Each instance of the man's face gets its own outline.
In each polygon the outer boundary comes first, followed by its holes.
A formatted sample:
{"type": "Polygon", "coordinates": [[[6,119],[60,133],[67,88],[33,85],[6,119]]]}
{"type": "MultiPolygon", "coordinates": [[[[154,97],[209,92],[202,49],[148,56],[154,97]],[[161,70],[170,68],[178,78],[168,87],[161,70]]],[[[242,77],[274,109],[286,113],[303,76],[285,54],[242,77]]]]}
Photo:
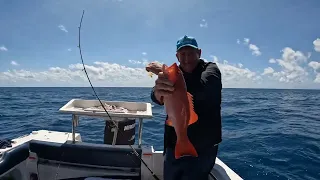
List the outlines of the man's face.
{"type": "Polygon", "coordinates": [[[178,60],[180,63],[181,68],[185,71],[189,73],[190,73],[194,70],[197,65],[199,61],[199,59],[201,55],[201,49],[197,49],[190,47],[187,46],[187,47],[180,48],[176,54],[176,56],[178,60]]]}

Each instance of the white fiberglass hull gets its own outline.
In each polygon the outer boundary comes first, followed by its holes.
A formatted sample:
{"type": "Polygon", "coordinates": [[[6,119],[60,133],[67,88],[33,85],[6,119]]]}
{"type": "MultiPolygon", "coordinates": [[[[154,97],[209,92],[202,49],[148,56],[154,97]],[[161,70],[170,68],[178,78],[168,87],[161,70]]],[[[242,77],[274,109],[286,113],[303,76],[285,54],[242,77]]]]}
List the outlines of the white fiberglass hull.
{"type": "MultiPolygon", "coordinates": [[[[0,159],[0,168],[6,168],[7,170],[0,175],[0,179],[5,179],[10,176],[20,180],[30,180],[30,174],[37,175],[38,179],[54,180],[55,179],[94,179],[88,177],[107,177],[112,176],[117,177],[120,173],[122,177],[129,176],[135,177],[144,180],[150,180],[154,179],[149,171],[142,162],[137,169],[135,172],[133,167],[129,170],[127,162],[128,160],[124,163],[118,159],[115,163],[120,164],[112,167],[112,161],[107,165],[97,163],[96,166],[89,161],[93,158],[94,154],[100,153],[101,150],[105,152],[115,153],[109,157],[116,156],[127,158],[127,156],[123,156],[114,150],[110,145],[100,144],[93,144],[82,142],[80,134],[75,133],[76,143],[72,144],[71,133],[42,130],[39,131],[35,131],[25,136],[13,139],[14,143],[12,147],[5,149],[0,149],[0,153],[3,155],[0,159]],[[12,160],[16,163],[11,163],[12,167],[4,167],[2,163],[9,164],[7,158],[9,154],[22,145],[26,145],[30,142],[30,152],[27,152],[27,158],[18,163],[16,159],[12,160]],[[66,149],[61,155],[57,155],[56,160],[52,155],[55,150],[56,144],[66,149]],[[68,157],[64,157],[64,153],[74,156],[81,163],[73,162],[68,157]],[[75,155],[76,153],[85,150],[89,153],[77,157],[75,155]],[[76,151],[69,152],[73,146],[78,146],[81,148],[76,151]],[[106,152],[104,148],[110,148],[106,152]],[[89,150],[92,146],[93,150],[89,150]],[[44,149],[40,153],[40,149],[44,149]],[[39,151],[36,153],[32,151],[39,151]],[[86,164],[82,162],[89,162],[86,164]],[[86,158],[89,160],[84,160],[86,158]]],[[[152,146],[141,146],[141,152],[142,158],[150,169],[154,172],[159,179],[163,179],[163,158],[162,151],[155,151],[152,146]]],[[[235,180],[242,179],[217,157],[216,163],[211,172],[217,180],[235,180]]],[[[208,175],[208,179],[215,179],[208,175]]],[[[58,146],[57,153],[61,150],[58,146]]],[[[20,155],[26,152],[19,150],[21,151],[20,155]]],[[[128,145],[124,145],[119,149],[122,151],[122,147],[128,145]]]]}

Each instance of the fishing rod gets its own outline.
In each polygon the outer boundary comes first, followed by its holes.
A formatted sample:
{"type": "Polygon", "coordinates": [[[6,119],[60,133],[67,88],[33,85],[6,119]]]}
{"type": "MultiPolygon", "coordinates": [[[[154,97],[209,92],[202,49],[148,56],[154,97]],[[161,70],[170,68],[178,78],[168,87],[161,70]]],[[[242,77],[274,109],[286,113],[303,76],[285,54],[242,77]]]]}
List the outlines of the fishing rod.
{"type": "MultiPolygon", "coordinates": [[[[78,46],[82,63],[83,67],[83,71],[84,70],[88,80],[95,95],[99,101],[102,107],[107,114],[110,119],[113,123],[113,124],[119,131],[119,128],[117,124],[111,117],[106,109],[98,96],[93,86],[86,70],[82,55],[82,53],[80,39],[81,35],[80,37],[82,22],[84,13],[84,9],[81,17],[80,24],[78,28],[79,30],[79,42],[78,46]]],[[[145,162],[139,155],[132,145],[129,144],[130,148],[132,149],[134,153],[146,167],[150,172],[152,175],[156,180],[160,180],[153,171],[149,168],[145,162]]],[[[124,132],[120,131],[118,132],[122,133],[124,132]]]]}

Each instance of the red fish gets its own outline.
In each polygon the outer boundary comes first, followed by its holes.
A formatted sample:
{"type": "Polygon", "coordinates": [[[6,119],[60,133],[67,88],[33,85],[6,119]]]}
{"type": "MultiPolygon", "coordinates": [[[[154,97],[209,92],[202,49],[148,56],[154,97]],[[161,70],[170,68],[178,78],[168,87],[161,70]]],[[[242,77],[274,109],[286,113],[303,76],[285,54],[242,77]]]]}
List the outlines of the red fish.
{"type": "Polygon", "coordinates": [[[169,67],[163,64],[162,72],[167,75],[168,79],[174,84],[174,90],[173,94],[164,98],[163,100],[168,118],[166,124],[174,127],[177,137],[175,148],[175,158],[177,159],[183,156],[187,155],[197,157],[198,153],[193,145],[190,141],[187,135],[187,129],[189,125],[195,123],[198,119],[198,115],[195,113],[193,103],[193,97],[187,90],[184,78],[182,72],[179,68],[175,62],[174,64],[169,67]]]}

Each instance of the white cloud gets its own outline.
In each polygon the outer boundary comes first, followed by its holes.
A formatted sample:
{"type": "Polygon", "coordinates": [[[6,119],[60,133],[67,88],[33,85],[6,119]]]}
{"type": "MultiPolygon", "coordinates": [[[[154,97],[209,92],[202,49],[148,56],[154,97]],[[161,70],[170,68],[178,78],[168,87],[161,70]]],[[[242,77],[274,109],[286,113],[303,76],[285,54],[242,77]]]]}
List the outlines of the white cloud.
{"type": "Polygon", "coordinates": [[[146,59],[142,59],[142,61],[132,60],[128,60],[130,63],[135,64],[139,64],[144,66],[148,64],[150,62],[146,59]]]}
{"type": "Polygon", "coordinates": [[[130,63],[135,64],[142,64],[142,62],[141,61],[131,60],[132,59],[128,60],[130,63]]]}
{"type": "MultiPolygon", "coordinates": [[[[249,50],[252,51],[252,55],[256,56],[260,56],[262,54],[260,50],[257,45],[255,45],[251,43],[250,44],[250,39],[248,38],[243,38],[243,44],[247,46],[248,46],[249,50]]],[[[238,38],[237,40],[237,44],[240,44],[240,40],[238,38]]]]}
{"type": "Polygon", "coordinates": [[[8,51],[8,49],[4,46],[0,46],[0,51],[8,51]]]}
{"type": "Polygon", "coordinates": [[[142,55],[145,56],[148,54],[146,52],[142,52],[142,55]]]}
{"type": "Polygon", "coordinates": [[[315,61],[310,61],[308,65],[314,70],[314,73],[316,73],[316,79],[315,77],[314,82],[319,83],[320,83],[320,63],[315,61]]]}
{"type": "Polygon", "coordinates": [[[208,26],[208,24],[206,20],[204,19],[203,18],[201,24],[200,22],[200,27],[203,28],[207,28],[208,26]]]}
{"type": "Polygon", "coordinates": [[[309,59],[311,57],[312,53],[310,52],[307,53],[307,58],[309,59]]]}
{"type": "Polygon", "coordinates": [[[317,39],[313,41],[314,49],[315,51],[320,52],[320,40],[318,37],[317,39]]]}
{"type": "MultiPolygon", "coordinates": [[[[292,72],[299,71],[299,67],[298,70],[289,71],[290,68],[284,68],[277,72],[270,67],[266,68],[262,74],[250,69],[246,68],[243,64],[239,63],[232,64],[226,60],[221,60],[214,56],[210,56],[211,60],[212,61],[216,62],[222,74],[223,87],[269,88],[317,88],[317,84],[314,82],[320,82],[320,74],[315,75],[317,76],[309,82],[313,84],[303,83],[294,83],[290,78],[296,75],[292,72]],[[285,82],[292,82],[291,84],[283,83],[285,82]]],[[[66,67],[50,67],[49,69],[41,71],[34,71],[22,69],[18,70],[9,70],[4,72],[0,72],[0,86],[71,86],[90,86],[83,70],[83,65],[79,63],[77,64],[72,64],[66,67]]],[[[139,66],[135,68],[114,63],[102,62],[95,62],[90,65],[86,65],[86,69],[91,80],[94,86],[117,86],[138,87],[145,86],[150,87],[154,85],[155,78],[150,78],[145,70],[145,65],[148,61],[144,59],[140,61],[130,60],[130,62],[139,66]]],[[[309,63],[311,67],[318,68],[318,65],[314,65],[315,63],[309,63]]],[[[278,61],[282,60],[287,63],[287,60],[281,59],[277,59],[278,61]]],[[[303,76],[305,74],[298,74],[299,76],[303,76]]],[[[298,76],[293,79],[299,78],[298,76]]]]}
{"type": "MultiPolygon", "coordinates": [[[[16,84],[20,86],[30,86],[34,85],[43,86],[49,86],[53,84],[57,86],[87,86],[89,85],[84,72],[82,64],[70,64],[67,68],[59,67],[51,67],[46,70],[38,72],[21,69],[22,70],[9,70],[5,72],[0,72],[0,85],[9,84],[16,84]]],[[[94,86],[153,86],[155,78],[150,78],[145,70],[145,66],[148,62],[145,58],[141,61],[129,60],[130,63],[142,65],[140,66],[142,67],[134,68],[113,63],[103,62],[96,62],[91,65],[86,65],[86,69],[91,80],[94,86]]],[[[216,56],[212,56],[221,70],[223,78],[224,87],[237,87],[250,86],[261,79],[256,73],[246,68],[241,64],[232,65],[226,60],[221,61],[221,64],[216,56]]]]}
{"type": "Polygon", "coordinates": [[[59,25],[58,28],[62,31],[66,32],[67,34],[68,31],[65,27],[64,25],[59,25]]]}
{"type": "MultiPolygon", "coordinates": [[[[305,54],[300,51],[296,51],[291,48],[287,47],[282,50],[281,58],[273,58],[268,61],[278,66],[278,68],[266,67],[262,73],[258,71],[246,68],[242,63],[231,63],[227,60],[218,59],[218,56],[210,55],[210,61],[217,63],[222,75],[223,87],[268,88],[319,88],[320,78],[320,63],[316,61],[308,62],[310,55],[307,53],[305,54]]],[[[0,86],[84,86],[89,86],[88,81],[84,73],[82,64],[72,64],[66,67],[50,67],[49,69],[41,71],[35,71],[22,69],[18,70],[14,69],[3,72],[0,72],[0,86]]],[[[150,62],[147,58],[143,58],[140,60],[128,60],[132,65],[127,66],[114,63],[102,62],[95,62],[91,65],[86,65],[87,72],[94,86],[118,86],[137,87],[146,86],[150,87],[154,85],[155,78],[150,78],[144,67],[150,62]]],[[[11,64],[18,64],[17,62],[11,64]]]]}
{"type": "Polygon", "coordinates": [[[244,38],[243,40],[243,44],[248,45],[250,41],[250,39],[248,38],[244,38]]]}
{"type": "MultiPolygon", "coordinates": [[[[211,55],[212,61],[217,62],[220,68],[223,73],[223,83],[227,86],[253,87],[278,88],[315,88],[319,89],[319,85],[316,83],[320,83],[320,62],[312,61],[308,62],[311,56],[311,52],[304,53],[298,50],[294,50],[290,47],[285,47],[281,52],[281,58],[273,58],[269,59],[269,63],[273,64],[278,65],[278,68],[268,67],[264,68],[263,73],[258,73],[258,71],[251,70],[247,68],[244,68],[243,64],[239,63],[234,65],[225,60],[224,61],[218,60],[216,56],[211,55]],[[311,71],[311,67],[314,71],[315,77],[311,71]],[[257,75],[260,74],[261,76],[257,75]]],[[[250,40],[247,38],[244,42],[250,45],[250,40]]],[[[257,49],[251,48],[255,51],[257,49]]]]}
{"type": "MultiPolygon", "coordinates": [[[[26,70],[9,70],[5,72],[0,72],[0,84],[7,82],[7,84],[13,83],[15,82],[19,85],[23,85],[28,86],[34,84],[38,84],[41,86],[49,86],[53,84],[57,85],[68,86],[88,86],[89,84],[84,72],[82,64],[71,64],[68,68],[52,67],[47,70],[38,72],[34,72],[26,70]]],[[[144,68],[133,68],[113,63],[101,62],[95,62],[94,65],[86,65],[86,69],[88,73],[89,77],[92,82],[94,86],[150,86],[154,85],[154,79],[150,78],[144,68]]]]}
{"type": "Polygon", "coordinates": [[[218,62],[218,58],[216,56],[212,55],[210,55],[210,58],[214,59],[211,61],[217,63],[218,62]]]}
{"type": "Polygon", "coordinates": [[[70,48],[66,50],[71,51],[73,50],[70,48]]]}
{"type": "Polygon", "coordinates": [[[142,64],[145,66],[150,62],[148,60],[143,58],[142,60],[142,64]]]}
{"type": "MultiPolygon", "coordinates": [[[[144,58],[140,59],[142,60],[133,60],[131,59],[127,61],[130,63],[136,65],[140,65],[144,67],[151,62],[149,61],[148,59],[144,58]]],[[[162,64],[164,63],[162,62],[160,62],[155,60],[153,61],[152,62],[156,62],[162,64]]]]}
{"type": "Polygon", "coordinates": [[[291,48],[287,47],[282,50],[282,58],[280,59],[273,59],[272,62],[276,61],[281,68],[281,71],[277,72],[272,72],[272,77],[281,82],[292,83],[300,83],[304,82],[308,80],[308,76],[309,74],[306,69],[302,67],[305,62],[306,64],[308,57],[305,55],[300,51],[295,51],[291,48]]]}
{"type": "Polygon", "coordinates": [[[269,63],[276,63],[276,60],[272,58],[269,60],[269,63]]]}
{"type": "Polygon", "coordinates": [[[290,62],[306,62],[308,58],[300,51],[295,51],[289,47],[287,47],[282,50],[282,53],[283,51],[282,57],[285,61],[290,62]]]}
{"type": "Polygon", "coordinates": [[[252,52],[252,54],[256,56],[260,56],[261,54],[260,50],[259,49],[256,45],[252,44],[249,44],[249,48],[252,52]]]}
{"type": "Polygon", "coordinates": [[[212,61],[216,63],[220,70],[222,75],[222,82],[224,87],[253,87],[258,84],[260,84],[261,78],[256,72],[252,71],[247,68],[243,68],[243,64],[239,63],[235,65],[231,64],[226,60],[221,61],[215,56],[211,55],[210,57],[214,59],[212,61]]]}
{"type": "Polygon", "coordinates": [[[316,76],[316,77],[314,81],[316,83],[320,83],[320,74],[319,72],[316,76]]]}
{"type": "Polygon", "coordinates": [[[320,63],[315,61],[311,61],[311,63],[310,61],[308,65],[314,69],[314,71],[318,71],[318,69],[320,73],[320,63]]]}
{"type": "Polygon", "coordinates": [[[265,68],[263,73],[261,74],[264,75],[270,74],[274,73],[274,69],[270,67],[266,68],[265,68]]]}
{"type": "Polygon", "coordinates": [[[18,66],[19,64],[15,61],[11,61],[11,65],[18,66]]]}

